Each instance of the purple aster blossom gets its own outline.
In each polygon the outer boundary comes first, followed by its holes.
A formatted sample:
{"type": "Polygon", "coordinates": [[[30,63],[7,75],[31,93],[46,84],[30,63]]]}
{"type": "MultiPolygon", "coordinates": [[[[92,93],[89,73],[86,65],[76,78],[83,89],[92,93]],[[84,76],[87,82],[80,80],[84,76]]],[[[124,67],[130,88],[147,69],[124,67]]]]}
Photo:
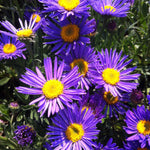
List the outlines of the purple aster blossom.
{"type": "Polygon", "coordinates": [[[147,109],[146,109],[144,105],[142,106],[137,106],[137,109],[133,109],[133,111],[129,110],[128,110],[126,114],[125,121],[127,125],[127,127],[124,127],[124,129],[127,133],[130,136],[127,139],[127,141],[138,141],[140,144],[142,149],[143,148],[147,146],[145,145],[150,146],[150,111],[147,109]]]}
{"type": "Polygon", "coordinates": [[[71,1],[65,0],[52,0],[54,1],[48,0],[39,0],[39,2],[43,3],[44,7],[45,10],[42,12],[46,13],[50,13],[48,12],[54,13],[53,16],[55,15],[55,16],[59,17],[60,20],[63,20],[70,16],[76,16],[81,18],[83,16],[89,16],[89,12],[87,11],[91,8],[88,7],[88,3],[87,0],[69,0],[71,1]]]}
{"type": "Polygon", "coordinates": [[[149,150],[150,148],[150,146],[146,146],[143,148],[141,148],[141,144],[137,141],[127,141],[126,145],[124,142],[124,146],[125,150],[149,150]]]}
{"type": "Polygon", "coordinates": [[[71,17],[70,20],[66,19],[60,22],[59,22],[54,19],[52,20],[56,23],[55,24],[52,22],[48,20],[43,24],[43,28],[42,28],[44,33],[47,34],[44,38],[50,40],[50,42],[45,42],[45,44],[55,44],[51,51],[53,51],[51,52],[58,51],[55,53],[56,55],[65,50],[66,54],[70,54],[68,53],[72,50],[75,50],[77,45],[79,44],[81,45],[86,44],[90,44],[90,38],[85,36],[89,34],[95,30],[94,27],[96,25],[92,24],[94,20],[95,19],[89,20],[87,23],[87,17],[79,18],[71,17]]]}
{"type": "Polygon", "coordinates": [[[20,126],[17,126],[17,129],[14,131],[15,135],[13,138],[17,140],[19,145],[24,146],[26,146],[33,143],[33,141],[36,135],[36,132],[32,129],[34,128],[24,125],[20,126]]]}
{"type": "MultiPolygon", "coordinates": [[[[149,105],[150,103],[150,95],[147,95],[148,103],[149,105]]],[[[149,92],[149,94],[150,94],[150,93],[149,92]]]]}
{"type": "Polygon", "coordinates": [[[133,7],[134,1],[135,0],[126,0],[126,2],[131,4],[133,7]]]}
{"type": "Polygon", "coordinates": [[[23,53],[23,51],[25,51],[26,50],[25,45],[25,44],[21,42],[15,37],[12,38],[4,34],[1,34],[0,39],[0,60],[5,59],[12,59],[12,58],[16,59],[18,57],[23,57],[25,60],[26,58],[23,53]]]}
{"type": "Polygon", "coordinates": [[[93,0],[90,0],[90,4],[93,8],[96,11],[102,15],[105,15],[119,17],[126,17],[128,12],[130,8],[130,4],[126,2],[128,0],[95,0],[97,1],[93,0]]]}
{"type": "Polygon", "coordinates": [[[19,104],[16,102],[11,102],[9,105],[10,108],[13,109],[19,109],[19,104]]]}
{"type": "Polygon", "coordinates": [[[94,61],[95,63],[97,59],[97,56],[94,51],[95,50],[90,47],[85,46],[87,45],[76,45],[76,49],[75,50],[70,52],[70,54],[66,55],[60,55],[59,57],[65,62],[65,66],[64,70],[68,72],[72,70],[75,66],[78,66],[78,72],[80,73],[81,77],[81,79],[79,83],[78,81],[78,86],[81,86],[82,89],[84,89],[84,87],[88,90],[89,90],[89,86],[91,86],[91,79],[92,81],[91,75],[96,72],[96,69],[94,65],[94,61]]]}
{"type": "Polygon", "coordinates": [[[98,120],[94,118],[93,111],[90,109],[81,111],[81,108],[78,108],[76,104],[72,105],[72,108],[67,107],[66,109],[61,110],[59,114],[56,114],[56,115],[52,120],[54,124],[54,126],[48,126],[48,135],[50,135],[51,136],[47,139],[51,141],[52,145],[53,148],[56,149],[73,150],[71,149],[78,150],[84,149],[87,150],[92,150],[94,146],[95,148],[97,145],[93,140],[97,139],[97,136],[95,136],[99,133],[99,129],[98,131],[96,125],[98,122],[98,120]]]}
{"type": "Polygon", "coordinates": [[[119,96],[121,97],[121,95],[120,91],[124,91],[129,93],[132,92],[132,89],[136,89],[136,86],[139,84],[137,83],[130,82],[136,80],[141,75],[139,74],[129,74],[136,69],[136,67],[130,68],[127,69],[126,66],[133,60],[131,60],[124,62],[127,58],[129,56],[125,55],[121,58],[122,51],[118,54],[115,49],[113,52],[111,48],[110,52],[110,54],[106,48],[104,52],[102,48],[102,53],[98,52],[99,62],[98,64],[95,64],[95,66],[98,66],[97,69],[99,75],[93,75],[94,81],[98,84],[96,88],[100,88],[103,87],[107,93],[109,90],[114,97],[119,96]]]}
{"type": "Polygon", "coordinates": [[[36,66],[36,73],[35,73],[31,70],[27,68],[27,72],[24,74],[20,80],[21,81],[26,84],[31,86],[35,88],[22,87],[24,86],[17,87],[18,92],[25,94],[36,95],[41,95],[41,96],[32,101],[29,105],[32,105],[38,102],[38,106],[39,108],[38,112],[42,112],[41,117],[48,109],[48,118],[51,114],[53,115],[59,111],[60,109],[64,109],[64,105],[70,107],[73,100],[81,100],[80,94],[81,95],[86,93],[83,89],[76,89],[72,88],[76,85],[76,83],[80,81],[80,77],[78,73],[78,67],[76,67],[69,72],[69,73],[64,76],[63,74],[64,68],[64,62],[61,63],[58,68],[57,61],[57,57],[55,57],[54,64],[54,69],[52,69],[52,62],[51,58],[44,59],[44,68],[45,66],[46,79],[43,75],[40,70],[36,66]]]}
{"type": "Polygon", "coordinates": [[[104,145],[100,143],[98,144],[98,148],[94,149],[97,150],[124,150],[122,148],[118,148],[117,144],[115,143],[113,143],[113,138],[110,138],[106,145],[104,147],[104,145]]]}
{"type": "Polygon", "coordinates": [[[34,36],[36,31],[40,28],[42,20],[40,21],[36,24],[35,23],[37,17],[35,17],[33,21],[32,17],[33,19],[33,14],[30,18],[29,24],[27,23],[27,19],[26,21],[25,19],[24,26],[22,20],[20,18],[18,19],[20,24],[20,28],[18,29],[17,29],[8,21],[7,20],[5,21],[0,22],[2,26],[8,30],[9,32],[4,31],[0,30],[0,33],[6,34],[6,35],[19,38],[27,38],[32,37],[34,36]]]}

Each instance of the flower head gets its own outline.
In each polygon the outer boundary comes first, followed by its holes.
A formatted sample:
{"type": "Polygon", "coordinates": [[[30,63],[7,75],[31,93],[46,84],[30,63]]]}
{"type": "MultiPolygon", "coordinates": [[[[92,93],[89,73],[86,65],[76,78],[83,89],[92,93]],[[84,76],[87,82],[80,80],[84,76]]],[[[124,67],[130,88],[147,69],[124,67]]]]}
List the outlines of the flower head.
{"type": "Polygon", "coordinates": [[[23,87],[21,86],[17,88],[18,92],[25,94],[37,95],[41,95],[40,97],[32,101],[30,104],[31,105],[35,103],[39,102],[38,105],[39,109],[38,112],[39,112],[43,111],[41,115],[42,117],[46,110],[48,110],[48,117],[59,111],[59,109],[64,109],[64,105],[69,106],[71,105],[69,104],[73,102],[73,98],[75,100],[81,100],[80,95],[85,94],[85,91],[81,89],[72,89],[76,84],[76,83],[80,81],[80,77],[78,73],[78,68],[76,67],[67,74],[64,77],[63,73],[64,67],[64,62],[62,62],[58,68],[57,63],[57,57],[55,57],[54,65],[54,69],[52,69],[52,62],[51,58],[44,59],[44,64],[46,76],[46,79],[40,71],[37,66],[36,69],[37,74],[30,70],[31,69],[26,69],[27,71],[24,76],[23,74],[21,79],[20,79],[22,82],[31,86],[35,88],[31,88],[23,87]]]}
{"type": "Polygon", "coordinates": [[[33,143],[33,141],[36,135],[36,132],[32,129],[34,128],[24,125],[20,126],[19,125],[15,131],[14,130],[15,136],[13,138],[17,140],[19,145],[24,146],[26,146],[33,143]]]}
{"type": "Polygon", "coordinates": [[[94,31],[94,25],[90,25],[94,20],[95,19],[89,20],[91,21],[86,22],[87,18],[88,17],[78,18],[71,17],[70,20],[66,19],[60,22],[57,21],[53,19],[53,20],[55,23],[55,24],[52,22],[47,20],[44,24],[43,27],[43,32],[47,34],[44,38],[48,39],[51,41],[49,42],[45,42],[45,44],[54,44],[56,45],[52,48],[52,52],[57,51],[56,54],[58,54],[61,52],[65,50],[67,55],[68,53],[69,55],[70,50],[74,50],[76,49],[76,45],[80,44],[80,45],[84,43],[85,44],[89,44],[90,42],[90,38],[88,37],[84,37],[88,34],[94,31]]]}
{"type": "Polygon", "coordinates": [[[8,21],[4,21],[0,22],[2,26],[3,26],[8,30],[11,32],[1,31],[0,29],[0,33],[3,33],[9,36],[20,38],[29,38],[33,36],[34,36],[34,35],[36,31],[37,30],[39,29],[41,25],[41,21],[36,24],[35,24],[37,17],[35,17],[33,21],[32,17],[33,19],[33,14],[30,18],[29,24],[28,24],[26,19],[24,25],[23,24],[23,23],[19,17],[20,28],[18,29],[17,29],[8,21]]]}
{"type": "Polygon", "coordinates": [[[93,0],[90,0],[90,3],[94,10],[101,14],[101,15],[105,15],[119,17],[126,17],[128,12],[130,8],[130,4],[125,1],[127,0],[95,0],[97,1],[93,0]]]}
{"type": "Polygon", "coordinates": [[[145,108],[144,104],[143,106],[137,106],[137,109],[133,109],[133,111],[129,110],[127,111],[125,121],[127,125],[127,127],[124,127],[124,129],[130,137],[127,138],[127,141],[133,141],[137,140],[141,145],[141,148],[144,148],[147,144],[147,142],[149,147],[150,145],[150,141],[149,143],[150,139],[150,111],[146,109],[145,108]]]}
{"type": "Polygon", "coordinates": [[[131,60],[124,62],[127,58],[129,56],[126,56],[126,55],[121,58],[122,51],[118,54],[115,49],[113,52],[111,48],[110,52],[109,54],[107,48],[104,53],[103,49],[101,53],[98,53],[99,60],[99,64],[97,65],[96,63],[97,67],[98,65],[97,70],[99,74],[100,75],[97,75],[93,76],[95,81],[98,85],[97,88],[99,88],[104,87],[104,88],[106,92],[110,92],[114,97],[119,96],[121,96],[120,91],[131,92],[132,92],[132,89],[136,89],[136,86],[139,84],[137,83],[130,82],[136,80],[141,75],[139,74],[130,74],[132,71],[136,69],[136,67],[125,69],[125,67],[133,60],[131,60]]]}
{"type": "Polygon", "coordinates": [[[93,113],[90,108],[86,113],[86,110],[82,111],[81,112],[81,108],[78,108],[77,105],[72,105],[72,110],[71,108],[67,108],[63,110],[59,111],[61,112],[55,116],[52,120],[55,125],[56,126],[48,126],[48,131],[50,132],[47,134],[51,136],[48,138],[51,142],[53,147],[57,149],[65,149],[69,150],[76,149],[83,149],[90,150],[94,148],[92,147],[96,147],[96,142],[95,144],[92,140],[96,139],[97,138],[96,135],[100,132],[96,129],[96,125],[98,122],[96,118],[95,120],[93,113]]]}
{"type": "Polygon", "coordinates": [[[9,105],[10,108],[13,109],[19,109],[19,104],[16,102],[11,102],[9,105]]]}
{"type": "Polygon", "coordinates": [[[89,15],[88,9],[89,11],[89,9],[87,0],[59,0],[48,1],[46,0],[39,0],[39,2],[43,3],[44,7],[45,10],[43,12],[47,13],[51,12],[55,14],[56,15],[57,13],[57,18],[59,15],[60,20],[64,20],[66,18],[70,16],[75,16],[79,17],[83,16],[87,15],[85,16],[89,15]]]}
{"type": "Polygon", "coordinates": [[[21,42],[14,37],[12,38],[4,34],[1,34],[0,39],[0,60],[5,59],[12,59],[12,58],[16,59],[18,57],[23,57],[24,59],[26,58],[23,53],[23,51],[25,51],[26,50],[25,45],[25,44],[21,42]]]}

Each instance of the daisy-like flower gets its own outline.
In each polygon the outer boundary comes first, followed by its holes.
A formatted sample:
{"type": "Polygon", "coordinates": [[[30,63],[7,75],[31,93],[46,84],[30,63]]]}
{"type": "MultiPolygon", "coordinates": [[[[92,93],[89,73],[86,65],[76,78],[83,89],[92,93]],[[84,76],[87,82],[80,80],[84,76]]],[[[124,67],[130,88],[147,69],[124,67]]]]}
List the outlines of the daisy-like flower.
{"type": "Polygon", "coordinates": [[[81,89],[71,89],[76,83],[80,81],[80,77],[78,73],[78,69],[77,67],[72,70],[64,77],[62,77],[63,72],[64,68],[64,62],[62,62],[58,68],[57,63],[57,57],[55,57],[54,65],[54,69],[52,69],[52,62],[51,58],[44,59],[44,64],[46,76],[46,79],[38,68],[37,66],[36,69],[36,73],[26,68],[27,72],[23,76],[22,74],[22,79],[20,79],[22,82],[31,86],[36,87],[34,88],[30,88],[19,86],[21,87],[17,87],[18,92],[25,94],[37,95],[41,95],[40,97],[32,101],[30,104],[31,105],[36,103],[39,102],[38,105],[39,109],[38,112],[42,111],[41,115],[42,117],[46,110],[48,110],[48,117],[59,111],[59,109],[64,109],[64,105],[69,106],[70,108],[70,103],[72,103],[73,99],[76,100],[81,100],[80,95],[85,94],[85,91],[81,89]]]}
{"type": "Polygon", "coordinates": [[[3,33],[9,36],[20,38],[29,38],[34,36],[36,31],[40,28],[42,20],[40,21],[36,24],[35,24],[37,17],[37,15],[33,20],[33,14],[30,18],[29,24],[28,24],[26,19],[24,25],[23,24],[23,23],[19,17],[19,22],[21,27],[18,29],[17,29],[8,21],[7,20],[5,21],[0,22],[2,26],[6,28],[6,29],[11,32],[1,31],[0,29],[0,33],[3,33]]]}
{"type": "Polygon", "coordinates": [[[77,45],[75,50],[74,51],[70,51],[72,52],[66,56],[67,55],[60,55],[60,57],[64,60],[65,64],[65,71],[69,72],[71,70],[76,66],[78,66],[78,72],[79,72],[81,76],[81,80],[78,84],[83,90],[84,86],[88,91],[89,89],[90,84],[91,86],[91,82],[90,78],[91,74],[95,71],[96,72],[95,66],[93,65],[96,60],[98,59],[96,59],[97,55],[96,57],[94,50],[90,47],[88,47],[84,45],[77,45]]]}
{"type": "Polygon", "coordinates": [[[44,7],[45,10],[42,12],[49,13],[49,12],[56,13],[60,18],[60,20],[63,20],[71,15],[72,16],[82,17],[83,16],[89,16],[89,11],[88,13],[89,8],[88,5],[88,1],[86,0],[58,0],[49,1],[47,0],[39,0],[39,2],[43,3],[44,7]]]}
{"type": "Polygon", "coordinates": [[[12,59],[12,58],[16,59],[18,57],[23,57],[24,59],[26,58],[23,53],[23,51],[24,51],[26,50],[25,45],[25,44],[21,42],[15,37],[12,38],[4,34],[1,34],[0,39],[0,60],[5,59],[12,59]]]}
{"type": "Polygon", "coordinates": [[[48,138],[51,142],[54,149],[59,149],[70,150],[74,149],[75,150],[80,150],[82,149],[87,150],[91,150],[98,145],[91,140],[97,139],[97,136],[96,136],[99,132],[99,130],[97,130],[96,125],[99,122],[95,118],[93,114],[93,110],[92,112],[90,108],[86,113],[86,110],[82,111],[81,110],[81,109],[76,106],[78,105],[73,105],[72,108],[67,108],[63,110],[61,110],[59,114],[56,115],[52,120],[54,124],[54,126],[48,126],[48,131],[50,132],[47,134],[51,136],[48,138]]]}
{"type": "Polygon", "coordinates": [[[91,23],[96,20],[93,19],[87,22],[87,17],[79,18],[70,17],[70,21],[67,19],[66,19],[60,22],[57,21],[53,19],[53,20],[55,23],[55,24],[52,22],[47,20],[44,24],[43,26],[43,30],[45,34],[47,34],[44,38],[48,39],[51,41],[49,42],[45,42],[45,44],[54,44],[56,45],[52,48],[52,52],[57,51],[55,54],[57,55],[58,54],[64,50],[66,50],[66,54],[68,54],[72,49],[76,49],[76,45],[79,44],[89,44],[90,42],[90,38],[85,36],[89,34],[95,30],[94,28],[95,26],[91,23]]]}
{"type": "Polygon", "coordinates": [[[100,75],[92,76],[94,77],[94,81],[98,84],[97,88],[99,88],[104,87],[104,88],[106,92],[110,92],[114,97],[118,96],[122,96],[121,95],[119,90],[127,92],[132,92],[132,89],[136,89],[137,83],[129,82],[136,80],[141,75],[139,74],[130,74],[132,71],[136,69],[136,67],[125,69],[125,67],[133,60],[131,60],[124,62],[127,58],[129,56],[126,56],[126,55],[121,58],[122,51],[118,54],[115,49],[113,52],[111,48],[110,52],[109,54],[107,48],[104,53],[103,49],[101,53],[98,53],[99,60],[99,64],[97,66],[100,66],[96,68],[99,74],[100,75]]]}
{"type": "Polygon", "coordinates": [[[133,109],[133,111],[129,110],[127,111],[125,121],[127,125],[127,127],[124,127],[124,129],[127,133],[128,135],[132,135],[126,139],[128,140],[126,141],[133,141],[137,140],[141,144],[141,148],[147,147],[146,146],[146,145],[150,146],[150,111],[146,109],[145,108],[144,104],[143,106],[137,106],[137,109],[133,109]]]}
{"type": "Polygon", "coordinates": [[[95,0],[97,1],[93,0],[90,0],[90,3],[94,10],[101,14],[101,15],[105,15],[119,17],[126,17],[128,12],[130,8],[130,4],[126,2],[128,0],[95,0]]]}

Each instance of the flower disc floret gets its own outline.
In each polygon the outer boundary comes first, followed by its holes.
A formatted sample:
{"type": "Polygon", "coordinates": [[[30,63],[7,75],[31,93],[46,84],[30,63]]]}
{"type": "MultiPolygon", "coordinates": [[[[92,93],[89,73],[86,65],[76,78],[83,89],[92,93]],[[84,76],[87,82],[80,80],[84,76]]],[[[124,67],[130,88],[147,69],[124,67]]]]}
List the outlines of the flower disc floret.
{"type": "Polygon", "coordinates": [[[74,41],[78,40],[79,36],[79,30],[80,30],[78,26],[74,24],[68,24],[70,25],[63,26],[61,30],[61,35],[62,39],[66,42],[68,42],[72,43],[74,41]]]}
{"type": "Polygon", "coordinates": [[[42,89],[43,93],[44,94],[46,98],[52,99],[57,97],[63,93],[64,86],[63,85],[60,81],[53,79],[54,80],[50,80],[45,83],[42,89]]]}
{"type": "Polygon", "coordinates": [[[36,17],[35,23],[36,22],[37,24],[41,19],[41,18],[38,14],[34,13],[32,16],[33,21],[35,17],[36,17]]]}
{"type": "Polygon", "coordinates": [[[31,36],[33,32],[32,29],[24,29],[17,31],[16,35],[19,37],[30,37],[31,36]]]}
{"type": "Polygon", "coordinates": [[[120,78],[120,74],[116,69],[112,68],[109,68],[105,69],[102,73],[103,80],[107,83],[113,85],[115,85],[119,82],[120,78]]]}
{"type": "Polygon", "coordinates": [[[63,8],[69,11],[72,10],[77,7],[80,3],[80,0],[58,0],[58,4],[63,7],[65,7],[63,8]]]}
{"type": "Polygon", "coordinates": [[[10,44],[5,44],[3,47],[3,52],[7,54],[10,54],[15,52],[17,48],[16,47],[14,44],[8,43],[10,44]]]}
{"type": "Polygon", "coordinates": [[[71,123],[71,125],[67,127],[67,129],[65,133],[67,137],[67,139],[73,141],[71,142],[76,142],[82,139],[82,138],[84,134],[84,130],[82,124],[73,123],[72,125],[71,123]]]}
{"type": "Polygon", "coordinates": [[[140,120],[137,125],[137,129],[139,133],[146,135],[149,135],[150,133],[150,121],[142,120],[140,120]]]}
{"type": "Polygon", "coordinates": [[[103,7],[101,7],[101,8],[104,13],[104,9],[105,10],[109,9],[111,13],[112,12],[115,12],[116,11],[116,7],[115,9],[114,7],[109,5],[105,5],[103,10],[103,7]]]}

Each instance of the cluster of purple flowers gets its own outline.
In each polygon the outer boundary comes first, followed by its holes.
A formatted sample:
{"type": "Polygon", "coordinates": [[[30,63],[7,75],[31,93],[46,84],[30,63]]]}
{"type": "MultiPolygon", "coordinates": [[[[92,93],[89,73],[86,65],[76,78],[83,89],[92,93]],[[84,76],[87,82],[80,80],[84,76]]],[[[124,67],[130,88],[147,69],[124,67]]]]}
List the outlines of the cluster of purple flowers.
{"type": "MultiPolygon", "coordinates": [[[[26,67],[26,74],[21,76],[20,81],[30,86],[28,87],[20,86],[16,88],[20,94],[39,95],[39,97],[31,101],[28,105],[32,105],[38,103],[38,111],[41,117],[47,112],[47,116],[51,118],[53,125],[49,125],[47,129],[49,137],[48,138],[51,144],[46,143],[45,148],[50,149],[80,150],[84,149],[89,150],[93,149],[116,150],[120,150],[116,143],[112,143],[113,139],[110,139],[104,147],[101,143],[97,144],[95,141],[99,132],[96,126],[102,119],[108,115],[110,117],[115,116],[117,119],[119,114],[126,114],[126,118],[125,121],[127,125],[124,129],[130,137],[126,138],[129,143],[123,145],[128,149],[146,148],[150,146],[150,111],[143,106],[133,109],[133,112],[129,110],[128,102],[135,97],[139,98],[138,102],[144,97],[138,95],[136,89],[139,84],[135,82],[141,74],[131,73],[137,68],[135,67],[128,68],[128,66],[132,60],[129,60],[127,55],[122,56],[122,51],[103,49],[99,52],[96,52],[90,45],[90,39],[89,35],[95,32],[96,28],[95,19],[89,20],[90,12],[89,14],[90,6],[102,16],[125,17],[134,1],[120,0],[55,0],[51,1],[45,0],[39,0],[39,2],[43,4],[45,10],[39,11],[34,11],[31,15],[30,19],[24,23],[19,18],[20,28],[16,29],[10,22],[6,21],[0,22],[2,26],[10,32],[0,31],[2,34],[0,38],[0,60],[5,59],[21,57],[26,58],[23,53],[26,49],[23,40],[29,40],[35,36],[37,30],[41,27],[45,35],[43,37],[47,41],[43,44],[52,44],[53,46],[50,52],[55,52],[56,56],[53,63],[53,58],[48,57],[44,59],[45,76],[37,66],[36,69],[36,73],[26,67]],[[95,86],[94,93],[90,94],[89,89],[95,86]],[[130,141],[137,143],[137,144],[133,146],[130,141]],[[46,19],[44,14],[48,14],[46,19]]],[[[23,125],[16,130],[14,139],[16,139],[20,145],[25,146],[32,143],[36,134],[30,127],[23,125]]]]}

